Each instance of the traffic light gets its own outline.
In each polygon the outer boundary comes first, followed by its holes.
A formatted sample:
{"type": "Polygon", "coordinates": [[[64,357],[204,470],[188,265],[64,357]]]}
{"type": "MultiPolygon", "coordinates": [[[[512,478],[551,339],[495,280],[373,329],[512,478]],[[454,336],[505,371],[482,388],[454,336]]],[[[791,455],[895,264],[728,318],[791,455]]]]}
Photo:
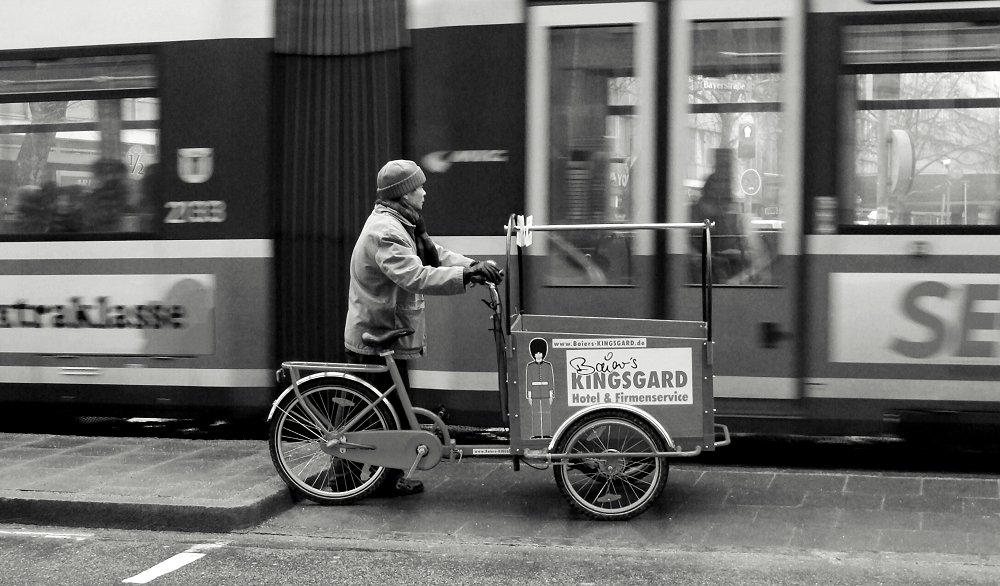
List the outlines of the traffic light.
{"type": "Polygon", "coordinates": [[[743,159],[753,159],[755,156],[755,144],[756,140],[755,133],[755,129],[753,123],[746,123],[741,125],[738,147],[738,158],[743,159]]]}

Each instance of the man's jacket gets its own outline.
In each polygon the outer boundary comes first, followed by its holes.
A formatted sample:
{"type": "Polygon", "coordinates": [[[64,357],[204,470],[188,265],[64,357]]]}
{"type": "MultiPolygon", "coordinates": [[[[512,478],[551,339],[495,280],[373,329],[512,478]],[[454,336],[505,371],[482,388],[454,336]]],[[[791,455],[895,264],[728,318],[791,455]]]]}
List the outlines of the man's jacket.
{"type": "Polygon", "coordinates": [[[426,332],[424,312],[424,295],[450,295],[464,292],[463,270],[474,261],[435,244],[441,264],[440,267],[425,266],[418,256],[413,233],[415,226],[394,210],[378,203],[365,224],[353,251],[350,266],[350,283],[345,331],[345,348],[360,354],[377,354],[377,349],[363,343],[360,336],[366,331],[378,335],[394,329],[413,328],[414,334],[399,339],[392,348],[397,359],[408,359],[423,355],[426,342],[426,332]]]}

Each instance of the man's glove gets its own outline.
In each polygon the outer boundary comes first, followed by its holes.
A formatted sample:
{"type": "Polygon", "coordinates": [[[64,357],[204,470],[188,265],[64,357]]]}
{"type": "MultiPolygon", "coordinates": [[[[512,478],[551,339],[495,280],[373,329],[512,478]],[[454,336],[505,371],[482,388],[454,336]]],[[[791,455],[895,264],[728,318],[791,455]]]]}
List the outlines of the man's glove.
{"type": "Polygon", "coordinates": [[[463,274],[463,279],[465,283],[485,284],[487,281],[496,284],[502,283],[503,273],[492,261],[485,262],[476,261],[466,269],[463,274]]]}

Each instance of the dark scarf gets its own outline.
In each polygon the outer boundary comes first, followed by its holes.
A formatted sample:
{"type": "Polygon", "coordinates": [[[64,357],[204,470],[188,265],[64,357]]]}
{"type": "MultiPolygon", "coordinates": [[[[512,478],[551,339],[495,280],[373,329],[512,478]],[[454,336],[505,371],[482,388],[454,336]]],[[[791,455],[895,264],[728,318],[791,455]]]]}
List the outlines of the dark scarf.
{"type": "Polygon", "coordinates": [[[418,256],[425,266],[440,267],[441,265],[435,244],[427,233],[424,220],[418,210],[407,204],[402,200],[394,201],[379,199],[376,203],[383,205],[397,212],[406,219],[414,224],[414,239],[418,256]]]}

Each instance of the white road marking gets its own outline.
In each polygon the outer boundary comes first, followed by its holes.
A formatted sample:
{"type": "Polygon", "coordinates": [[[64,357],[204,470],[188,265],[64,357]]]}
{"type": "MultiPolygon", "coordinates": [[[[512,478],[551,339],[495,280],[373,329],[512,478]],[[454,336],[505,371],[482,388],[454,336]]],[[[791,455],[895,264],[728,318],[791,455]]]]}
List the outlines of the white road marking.
{"type": "Polygon", "coordinates": [[[144,584],[152,581],[161,576],[176,570],[205,556],[204,551],[223,547],[227,543],[223,542],[215,542],[217,543],[201,544],[190,547],[185,551],[174,556],[132,577],[123,580],[122,583],[144,584]]]}
{"type": "Polygon", "coordinates": [[[38,531],[16,530],[0,530],[0,535],[11,535],[43,538],[52,539],[70,539],[80,541],[91,538],[95,534],[87,533],[78,533],[56,532],[38,531]]]}

